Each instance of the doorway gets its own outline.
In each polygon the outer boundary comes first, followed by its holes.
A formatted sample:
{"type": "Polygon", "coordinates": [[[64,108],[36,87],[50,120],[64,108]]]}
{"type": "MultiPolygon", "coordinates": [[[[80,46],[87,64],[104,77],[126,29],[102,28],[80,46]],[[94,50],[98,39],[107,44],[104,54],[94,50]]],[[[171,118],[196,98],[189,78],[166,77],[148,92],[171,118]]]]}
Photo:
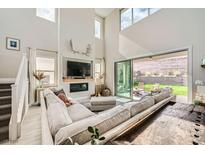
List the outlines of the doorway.
{"type": "Polygon", "coordinates": [[[160,54],[134,58],[128,60],[115,62],[115,92],[116,96],[128,98],[135,100],[139,100],[140,95],[137,94],[145,95],[153,90],[157,88],[160,89],[165,87],[169,87],[173,89],[173,94],[177,95],[177,102],[184,103],[192,103],[192,53],[191,48],[182,48],[184,49],[173,50],[165,52],[160,52],[160,54]]]}
{"type": "Polygon", "coordinates": [[[156,91],[160,91],[161,88],[169,87],[173,90],[172,93],[176,95],[177,101],[178,102],[184,103],[188,102],[188,51],[181,51],[179,52],[169,53],[161,55],[151,56],[143,58],[141,58],[133,59],[133,99],[140,99],[138,98],[142,95],[146,95],[148,93],[156,91]]]}
{"type": "Polygon", "coordinates": [[[128,98],[131,98],[132,84],[131,65],[131,60],[125,60],[127,61],[123,61],[117,62],[115,64],[115,92],[116,96],[128,98]]]}

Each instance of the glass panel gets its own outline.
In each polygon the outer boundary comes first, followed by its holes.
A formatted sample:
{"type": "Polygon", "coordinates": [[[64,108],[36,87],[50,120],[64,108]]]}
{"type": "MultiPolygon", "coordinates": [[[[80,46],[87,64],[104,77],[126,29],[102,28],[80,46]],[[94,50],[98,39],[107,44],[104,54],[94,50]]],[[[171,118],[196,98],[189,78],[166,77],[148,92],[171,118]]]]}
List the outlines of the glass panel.
{"type": "Polygon", "coordinates": [[[160,10],[162,8],[150,8],[149,10],[151,15],[152,14],[160,10]]]}
{"type": "Polygon", "coordinates": [[[95,37],[100,39],[101,37],[101,23],[99,21],[95,20],[95,37]]]}
{"type": "Polygon", "coordinates": [[[37,16],[45,19],[50,21],[55,22],[55,8],[37,8],[36,10],[36,14],[37,16]]]}
{"type": "Polygon", "coordinates": [[[128,9],[126,10],[122,10],[121,13],[121,30],[122,30],[130,26],[131,24],[132,26],[132,9],[128,9]]]}
{"type": "Polygon", "coordinates": [[[115,77],[116,81],[115,82],[116,95],[119,96],[130,98],[131,96],[131,61],[125,61],[121,62],[117,62],[115,65],[116,76],[115,77]]]}
{"type": "Polygon", "coordinates": [[[187,99],[188,90],[187,86],[188,80],[187,72],[188,66],[187,55],[187,51],[182,51],[180,52],[172,53],[156,56],[133,60],[133,99],[137,100],[146,95],[151,93],[155,94],[159,92],[161,88],[168,87],[172,88],[174,94],[181,100],[187,99]]]}
{"type": "Polygon", "coordinates": [[[36,70],[47,70],[54,71],[55,67],[55,59],[48,58],[36,57],[36,70]]]}
{"type": "Polygon", "coordinates": [[[148,16],[148,9],[146,8],[133,8],[133,16],[134,20],[133,18],[134,22],[134,23],[139,21],[143,19],[148,16]]]}

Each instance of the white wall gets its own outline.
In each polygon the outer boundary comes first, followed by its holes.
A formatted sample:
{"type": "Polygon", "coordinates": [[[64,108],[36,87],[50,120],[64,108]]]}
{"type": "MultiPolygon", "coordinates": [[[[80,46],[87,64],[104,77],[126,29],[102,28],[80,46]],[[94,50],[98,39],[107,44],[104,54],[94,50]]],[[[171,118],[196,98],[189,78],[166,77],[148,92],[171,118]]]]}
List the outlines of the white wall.
{"type": "MultiPolygon", "coordinates": [[[[38,17],[36,17],[36,9],[25,9],[21,8],[19,9],[15,9],[11,8],[13,9],[0,9],[0,22],[1,20],[0,37],[1,42],[0,45],[0,55],[3,53],[13,53],[20,54],[24,52],[28,51],[28,47],[45,49],[52,50],[57,50],[58,45],[57,24],[43,19],[38,17]],[[20,39],[20,41],[21,51],[18,52],[6,49],[6,37],[10,37],[20,39]]],[[[11,63],[15,64],[15,57],[11,56],[9,60],[9,63],[11,63]]],[[[11,72],[16,72],[16,68],[14,67],[10,67],[9,70],[11,72]]],[[[3,74],[9,74],[6,72],[2,72],[5,70],[1,70],[2,75],[3,74]]]]}
{"type": "Polygon", "coordinates": [[[95,38],[95,57],[98,58],[103,58],[105,56],[104,52],[105,54],[105,48],[104,50],[105,43],[104,39],[105,41],[104,33],[105,35],[104,26],[105,28],[104,24],[104,20],[103,18],[96,15],[95,14],[95,19],[99,21],[101,24],[101,38],[99,39],[100,38],[95,38]]]}
{"type": "Polygon", "coordinates": [[[15,78],[17,74],[19,67],[22,57],[22,54],[20,54],[16,52],[4,52],[0,53],[0,78],[15,78]],[[8,59],[12,59],[11,61],[8,59]]]}
{"type": "MultiPolygon", "coordinates": [[[[95,57],[95,47],[94,28],[94,24],[95,14],[94,9],[60,9],[60,13],[59,32],[59,44],[60,58],[59,56],[60,64],[59,68],[60,70],[59,77],[60,83],[65,89],[65,87],[69,88],[69,83],[67,83],[68,85],[67,87],[65,83],[64,84],[62,79],[66,67],[63,65],[67,64],[62,60],[67,59],[75,59],[81,61],[94,61],[95,57]],[[69,42],[71,38],[73,40],[73,44],[76,50],[78,50],[81,52],[85,52],[88,44],[91,44],[92,48],[92,49],[91,53],[89,57],[84,55],[78,54],[74,54],[71,50],[69,42]]],[[[89,91],[88,93],[84,92],[83,93],[79,93],[77,94],[84,95],[89,95],[91,92],[89,91]]],[[[93,87],[89,89],[93,92],[93,87]]],[[[94,84],[89,84],[92,85],[94,84]]]]}
{"type": "Polygon", "coordinates": [[[60,9],[60,52],[62,56],[71,57],[69,58],[86,59],[92,59],[95,57],[94,34],[94,9],[60,9]],[[77,54],[73,54],[70,47],[69,42],[71,38],[73,40],[73,44],[76,49],[82,52],[86,51],[86,48],[88,44],[92,44],[92,51],[90,56],[88,57],[83,55],[77,54]]]}
{"type": "MultiPolygon", "coordinates": [[[[119,28],[119,13],[111,14],[106,20],[113,18],[112,24],[107,25],[108,33],[108,37],[111,30],[113,34],[111,34],[114,38],[106,40],[107,44],[106,42],[106,55],[109,55],[112,49],[114,50],[115,54],[111,57],[107,57],[108,68],[107,72],[111,73],[113,69],[113,59],[119,59],[119,54],[125,56],[125,58],[135,57],[140,56],[146,54],[154,54],[166,50],[191,46],[193,47],[193,81],[197,80],[197,79],[205,81],[204,74],[205,76],[205,69],[200,67],[202,57],[205,57],[205,38],[203,33],[205,25],[205,9],[163,9],[158,12],[120,32],[120,34],[116,31],[112,31],[119,28]],[[119,50],[117,47],[117,40],[119,37],[119,50]]],[[[107,76],[107,83],[111,84],[114,79],[113,76],[107,76]]]]}
{"type": "Polygon", "coordinates": [[[114,93],[114,61],[120,59],[124,58],[123,57],[119,52],[119,33],[120,29],[119,24],[120,19],[119,16],[119,11],[120,10],[116,9],[105,19],[105,51],[106,69],[106,84],[108,88],[110,88],[114,93]]]}

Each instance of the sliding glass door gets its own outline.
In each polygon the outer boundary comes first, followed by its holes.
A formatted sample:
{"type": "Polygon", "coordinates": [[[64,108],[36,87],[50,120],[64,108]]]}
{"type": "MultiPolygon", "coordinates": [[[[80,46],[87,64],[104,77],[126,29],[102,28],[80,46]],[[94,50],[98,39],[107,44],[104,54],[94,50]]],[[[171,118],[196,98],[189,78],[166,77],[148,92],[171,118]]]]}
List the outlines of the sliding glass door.
{"type": "Polygon", "coordinates": [[[131,76],[132,78],[131,71],[131,60],[125,60],[127,61],[116,62],[115,65],[115,90],[116,96],[124,97],[129,98],[131,98],[132,82],[131,76]]]}

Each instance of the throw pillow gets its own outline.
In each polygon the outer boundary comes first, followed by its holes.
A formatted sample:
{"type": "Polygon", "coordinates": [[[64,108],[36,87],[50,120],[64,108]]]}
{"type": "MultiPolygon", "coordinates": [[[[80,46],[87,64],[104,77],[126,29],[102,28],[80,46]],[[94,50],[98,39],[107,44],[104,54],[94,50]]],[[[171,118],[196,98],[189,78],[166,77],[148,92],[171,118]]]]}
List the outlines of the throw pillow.
{"type": "Polygon", "coordinates": [[[61,90],[57,90],[53,91],[56,96],[57,96],[61,93],[63,93],[65,96],[65,93],[63,89],[59,89],[61,90]]]}
{"type": "Polygon", "coordinates": [[[67,98],[64,93],[63,94],[62,92],[58,94],[58,97],[64,102],[67,107],[73,104],[72,101],[72,99],[71,98],[67,98]]]}

